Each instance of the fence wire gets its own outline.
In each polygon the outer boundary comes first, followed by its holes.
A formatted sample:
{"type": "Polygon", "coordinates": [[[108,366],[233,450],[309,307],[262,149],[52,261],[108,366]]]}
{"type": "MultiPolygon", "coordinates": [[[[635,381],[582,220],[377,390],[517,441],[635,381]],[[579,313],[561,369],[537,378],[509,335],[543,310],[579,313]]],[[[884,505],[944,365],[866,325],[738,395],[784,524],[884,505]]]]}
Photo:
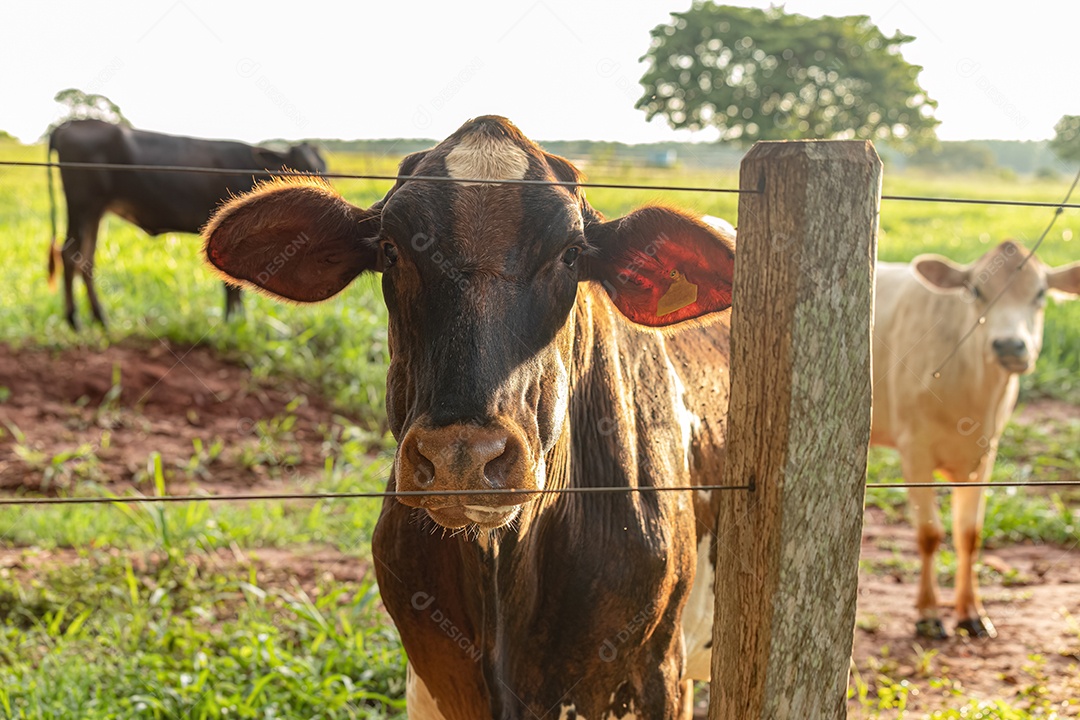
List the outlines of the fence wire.
{"type": "Polygon", "coordinates": [[[250,175],[260,177],[315,177],[323,179],[349,179],[395,181],[415,181],[443,183],[498,184],[621,189],[654,190],[746,194],[758,194],[757,190],[744,190],[736,188],[721,188],[706,186],[673,186],[613,183],[599,183],[584,181],[559,181],[555,180],[459,178],[438,176],[331,173],[315,173],[298,171],[255,169],[206,168],[188,166],[142,165],[107,163],[96,163],[13,161],[0,161],[0,166],[11,166],[156,172],[198,173],[220,175],[250,175]]]}
{"type": "MultiPolygon", "coordinates": [[[[140,165],[116,163],[50,162],[0,160],[0,167],[25,167],[114,170],[124,171],[191,173],[226,175],[250,175],[256,177],[317,177],[327,179],[355,179],[360,180],[442,182],[549,186],[639,190],[743,194],[760,194],[760,190],[704,186],[666,185],[516,179],[497,180],[474,178],[455,178],[436,176],[396,175],[340,173],[314,173],[297,171],[233,168],[210,168],[190,166],[140,165]]],[[[1066,209],[1080,209],[1080,203],[1027,200],[925,196],[882,194],[881,200],[957,204],[972,204],[998,206],[1035,207],[1066,209]]]]}
{"type": "MultiPolygon", "coordinates": [[[[662,487],[572,487],[529,490],[511,489],[428,491],[368,491],[305,493],[270,493],[108,496],[84,497],[0,497],[0,506],[83,505],[266,501],[276,500],[291,501],[340,500],[432,497],[437,498],[468,496],[496,496],[523,497],[528,500],[540,495],[569,495],[635,493],[738,491],[754,492],[757,486],[746,484],[731,485],[670,486],[662,487]]],[[[943,482],[913,483],[867,483],[863,486],[868,490],[924,488],[945,489],[964,487],[1027,487],[1080,488],[1080,481],[1033,481],[943,482]]]]}

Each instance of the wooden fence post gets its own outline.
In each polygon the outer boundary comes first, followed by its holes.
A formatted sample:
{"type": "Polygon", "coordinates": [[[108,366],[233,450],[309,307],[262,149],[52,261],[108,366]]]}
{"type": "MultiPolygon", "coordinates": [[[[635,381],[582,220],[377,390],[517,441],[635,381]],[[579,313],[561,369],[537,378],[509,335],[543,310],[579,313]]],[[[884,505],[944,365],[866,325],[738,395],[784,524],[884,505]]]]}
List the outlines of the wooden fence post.
{"type": "Polygon", "coordinates": [[[725,483],[751,483],[753,491],[725,493],[718,524],[716,592],[710,720],[803,720],[846,717],[846,691],[853,637],[871,400],[871,320],[882,163],[868,141],[758,142],[741,162],[740,189],[760,192],[740,196],[732,323],[731,392],[725,483]]]}

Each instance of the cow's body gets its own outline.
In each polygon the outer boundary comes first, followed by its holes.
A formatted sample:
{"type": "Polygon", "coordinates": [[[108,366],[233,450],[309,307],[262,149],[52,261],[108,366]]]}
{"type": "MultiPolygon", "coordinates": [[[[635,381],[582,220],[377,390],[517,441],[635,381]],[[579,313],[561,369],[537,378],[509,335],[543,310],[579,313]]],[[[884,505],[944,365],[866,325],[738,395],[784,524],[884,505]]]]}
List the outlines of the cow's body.
{"type": "Polygon", "coordinates": [[[522,490],[599,487],[658,488],[719,483],[728,392],[728,325],[717,313],[729,305],[733,239],[671,210],[649,209],[606,223],[575,187],[472,184],[466,180],[544,179],[575,182],[579,176],[568,162],[545,153],[501,117],[469,122],[435,149],[406,158],[400,174],[462,178],[456,183],[399,182],[382,201],[366,211],[350,207],[318,186],[283,183],[230,204],[207,228],[207,257],[231,277],[295,300],[314,301],[335,293],[361,271],[380,268],[391,321],[387,411],[398,445],[391,490],[469,491],[476,495],[387,498],[372,542],[381,593],[409,655],[408,704],[413,718],[689,718],[692,697],[689,679],[709,677],[716,497],[702,491],[537,495],[528,501],[487,493],[492,487],[522,490]],[[266,267],[298,234],[311,239],[305,261],[268,275],[266,267]],[[664,333],[654,327],[711,315],[711,320],[664,333]]]}
{"type": "MultiPolygon", "coordinates": [[[[169,232],[197,233],[220,204],[231,196],[252,190],[258,179],[249,174],[235,174],[60,168],[67,207],[68,227],[60,253],[64,271],[65,312],[71,326],[77,324],[72,287],[76,273],[82,275],[95,319],[105,322],[94,286],[94,259],[99,223],[105,212],[112,212],[153,235],[169,232]]],[[[57,151],[60,163],[96,163],[250,170],[274,170],[287,169],[317,173],[325,171],[325,164],[312,145],[298,144],[285,154],[239,142],[198,139],[147,132],[95,120],[80,120],[64,123],[50,134],[49,152],[57,151]]],[[[240,309],[240,288],[226,284],[226,313],[240,309]]],[[[57,268],[50,252],[50,277],[57,268]]]]}
{"type": "MultiPolygon", "coordinates": [[[[397,625],[414,672],[425,680],[445,718],[611,717],[678,718],[677,707],[688,700],[675,692],[680,678],[709,679],[713,599],[715,492],[552,496],[543,509],[524,513],[515,530],[485,544],[461,533],[448,538],[416,519],[414,510],[388,498],[372,542],[382,599],[397,625]],[[465,630],[484,651],[478,659],[441,628],[444,621],[465,630]],[[565,706],[578,714],[559,715],[565,706]]],[[[727,392],[728,327],[721,324],[686,330],[671,338],[627,326],[601,292],[582,290],[575,309],[577,327],[592,329],[577,341],[570,411],[567,476],[549,475],[549,486],[649,487],[716,483],[720,477],[727,392]]]]}
{"type": "MultiPolygon", "coordinates": [[[[1080,292],[1080,267],[1051,271],[1035,257],[1024,263],[1028,251],[1007,241],[970,266],[958,268],[943,258],[923,256],[909,264],[879,263],[877,271],[873,360],[874,398],[871,443],[899,450],[905,482],[930,483],[936,470],[953,482],[989,481],[999,440],[1016,401],[1020,375],[1033,367],[1042,343],[1042,303],[1047,289],[1080,292]],[[974,327],[973,335],[960,341],[974,327]]],[[[955,611],[959,629],[974,636],[993,636],[995,632],[979,601],[973,563],[978,550],[983,514],[982,487],[963,487],[953,491],[954,539],[957,556],[955,611]]],[[[912,488],[909,493],[922,561],[917,631],[926,637],[945,637],[945,629],[938,617],[934,554],[944,536],[933,488],[912,488]]]]}

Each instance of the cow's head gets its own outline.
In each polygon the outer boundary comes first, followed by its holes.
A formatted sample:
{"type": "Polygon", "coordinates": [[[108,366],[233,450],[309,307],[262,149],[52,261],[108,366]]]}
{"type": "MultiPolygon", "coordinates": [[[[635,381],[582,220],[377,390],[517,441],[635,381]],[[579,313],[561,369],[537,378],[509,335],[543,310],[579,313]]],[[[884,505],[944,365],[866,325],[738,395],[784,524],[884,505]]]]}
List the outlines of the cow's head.
{"type": "MultiPolygon", "coordinates": [[[[211,264],[230,278],[294,301],[318,301],[337,293],[362,271],[381,271],[389,319],[390,365],[387,384],[387,411],[392,430],[399,443],[394,469],[397,490],[538,490],[548,483],[549,460],[567,428],[575,318],[573,311],[579,293],[602,288],[629,322],[648,327],[667,326],[721,311],[730,305],[734,242],[697,220],[668,208],[649,207],[607,222],[584,199],[577,170],[567,161],[544,152],[504,118],[484,117],[470,121],[437,147],[404,159],[399,175],[451,178],[454,182],[399,181],[382,200],[366,210],[349,205],[324,184],[288,180],[266,185],[224,207],[206,227],[206,255],[211,264]],[[468,180],[536,180],[564,182],[566,186],[472,182],[468,180]]],[[[424,508],[439,525],[453,529],[471,524],[490,529],[508,523],[532,494],[501,494],[402,498],[403,503],[424,508]]]]}
{"type": "Polygon", "coordinates": [[[309,143],[304,142],[290,147],[287,156],[287,167],[294,170],[324,174],[327,170],[327,166],[317,147],[309,143]]]}
{"type": "Polygon", "coordinates": [[[941,256],[927,255],[918,257],[912,262],[917,275],[932,290],[963,293],[963,298],[972,303],[977,315],[985,315],[984,329],[980,334],[986,343],[985,354],[989,362],[996,362],[1009,373],[1025,373],[1033,369],[1042,345],[1044,308],[1047,291],[1054,290],[1074,295],[1080,293],[1080,262],[1053,270],[1034,257],[1024,262],[1030,253],[1022,246],[1012,241],[1006,241],[994,248],[970,265],[960,266],[941,256]]]}

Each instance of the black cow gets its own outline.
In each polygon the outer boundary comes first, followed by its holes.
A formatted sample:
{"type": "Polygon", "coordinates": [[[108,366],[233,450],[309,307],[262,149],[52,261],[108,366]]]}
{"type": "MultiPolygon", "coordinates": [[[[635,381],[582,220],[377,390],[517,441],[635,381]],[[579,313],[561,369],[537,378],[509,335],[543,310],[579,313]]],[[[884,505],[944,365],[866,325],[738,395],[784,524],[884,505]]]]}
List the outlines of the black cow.
{"type": "MultiPolygon", "coordinates": [[[[54,283],[59,254],[63,264],[66,319],[73,328],[77,326],[72,286],[77,272],[82,276],[94,318],[104,326],[103,313],[94,288],[94,256],[100,219],[109,210],[154,236],[169,231],[197,233],[223,199],[252,190],[259,180],[249,173],[221,174],[135,170],[60,168],[68,212],[68,227],[62,249],[57,248],[55,233],[55,202],[52,207],[54,234],[49,260],[50,284],[54,283]]],[[[197,167],[246,170],[258,169],[273,170],[286,169],[323,174],[327,166],[315,147],[305,142],[292,147],[285,154],[239,142],[198,139],[143,131],[95,120],[75,120],[60,125],[50,134],[49,157],[56,150],[60,163],[97,163],[197,167]]],[[[241,309],[240,288],[226,282],[225,317],[241,309]]]]}

